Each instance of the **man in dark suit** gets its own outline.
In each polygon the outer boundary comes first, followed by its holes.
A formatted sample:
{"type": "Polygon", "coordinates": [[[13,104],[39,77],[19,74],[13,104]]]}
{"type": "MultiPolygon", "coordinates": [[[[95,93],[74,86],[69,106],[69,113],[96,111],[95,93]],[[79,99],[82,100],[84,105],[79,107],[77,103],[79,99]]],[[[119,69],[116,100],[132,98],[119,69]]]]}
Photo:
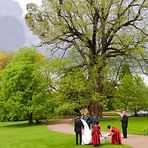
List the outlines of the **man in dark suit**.
{"type": "Polygon", "coordinates": [[[84,126],[81,120],[80,116],[77,116],[76,120],[75,118],[74,130],[76,134],[76,145],[78,145],[78,135],[80,139],[80,145],[82,141],[82,128],[84,128],[84,126]]]}
{"type": "Polygon", "coordinates": [[[127,134],[128,120],[128,116],[127,116],[125,111],[124,110],[121,116],[122,128],[123,134],[123,138],[127,138],[127,134]]]}

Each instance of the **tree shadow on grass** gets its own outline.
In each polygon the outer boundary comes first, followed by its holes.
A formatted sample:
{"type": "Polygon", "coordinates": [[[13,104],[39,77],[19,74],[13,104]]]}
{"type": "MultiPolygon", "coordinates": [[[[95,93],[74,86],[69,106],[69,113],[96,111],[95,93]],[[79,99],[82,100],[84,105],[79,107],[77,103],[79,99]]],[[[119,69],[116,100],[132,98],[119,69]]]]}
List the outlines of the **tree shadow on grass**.
{"type": "Polygon", "coordinates": [[[30,125],[31,124],[29,124],[26,122],[15,122],[17,123],[13,122],[7,122],[5,125],[5,122],[2,126],[1,124],[1,127],[12,128],[21,128],[26,127],[24,128],[29,127],[37,126],[46,125],[44,123],[36,124],[35,123],[30,125]]]}

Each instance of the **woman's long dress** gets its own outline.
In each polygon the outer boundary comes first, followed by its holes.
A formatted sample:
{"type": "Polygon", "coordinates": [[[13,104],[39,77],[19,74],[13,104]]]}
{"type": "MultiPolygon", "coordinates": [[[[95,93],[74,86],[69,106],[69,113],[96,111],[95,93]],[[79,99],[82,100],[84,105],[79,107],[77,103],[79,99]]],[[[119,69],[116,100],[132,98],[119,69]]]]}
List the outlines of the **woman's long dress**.
{"type": "Polygon", "coordinates": [[[82,135],[82,145],[89,144],[91,143],[92,136],[91,135],[91,130],[89,128],[87,122],[86,124],[86,120],[85,122],[82,118],[81,120],[84,126],[84,129],[82,135]]]}
{"type": "Polygon", "coordinates": [[[100,130],[100,126],[96,125],[93,126],[92,135],[92,144],[95,145],[99,145],[101,143],[100,140],[100,134],[101,136],[100,130]]]}
{"type": "Polygon", "coordinates": [[[119,130],[115,128],[112,128],[111,131],[112,132],[111,139],[111,143],[114,144],[122,144],[122,140],[121,135],[119,130]]]}

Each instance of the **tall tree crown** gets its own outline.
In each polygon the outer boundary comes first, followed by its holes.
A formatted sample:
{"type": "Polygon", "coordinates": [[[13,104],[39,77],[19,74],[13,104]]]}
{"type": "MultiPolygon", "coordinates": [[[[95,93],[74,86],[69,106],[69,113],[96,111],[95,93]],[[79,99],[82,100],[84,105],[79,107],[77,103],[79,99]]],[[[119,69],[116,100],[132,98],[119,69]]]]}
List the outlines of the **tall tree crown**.
{"type": "Polygon", "coordinates": [[[93,57],[105,53],[107,57],[114,57],[118,55],[122,55],[132,51],[134,47],[135,48],[142,48],[146,44],[147,40],[147,27],[146,29],[147,21],[147,4],[146,0],[109,0],[111,1],[103,0],[64,0],[62,3],[56,0],[49,1],[43,0],[42,8],[38,8],[35,4],[29,4],[27,7],[29,12],[26,16],[26,20],[28,25],[34,33],[40,37],[42,41],[42,44],[54,45],[53,49],[61,49],[65,50],[73,46],[85,57],[88,54],[93,57]]]}

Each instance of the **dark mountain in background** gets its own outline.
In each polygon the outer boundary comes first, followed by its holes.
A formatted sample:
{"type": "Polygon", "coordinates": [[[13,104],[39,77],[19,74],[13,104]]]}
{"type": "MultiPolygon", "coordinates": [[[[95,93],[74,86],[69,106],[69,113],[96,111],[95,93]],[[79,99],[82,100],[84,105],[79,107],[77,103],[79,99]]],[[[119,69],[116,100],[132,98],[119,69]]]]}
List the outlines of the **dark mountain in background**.
{"type": "Polygon", "coordinates": [[[25,45],[31,45],[35,43],[38,39],[34,36],[26,25],[26,24],[23,18],[23,14],[22,10],[20,6],[16,1],[12,0],[0,0],[0,51],[12,51],[16,50],[21,47],[25,45]]]}
{"type": "Polygon", "coordinates": [[[0,17],[0,50],[15,50],[20,47],[26,43],[25,34],[24,28],[21,22],[16,18],[12,16],[3,16],[5,17],[0,17]]]}

